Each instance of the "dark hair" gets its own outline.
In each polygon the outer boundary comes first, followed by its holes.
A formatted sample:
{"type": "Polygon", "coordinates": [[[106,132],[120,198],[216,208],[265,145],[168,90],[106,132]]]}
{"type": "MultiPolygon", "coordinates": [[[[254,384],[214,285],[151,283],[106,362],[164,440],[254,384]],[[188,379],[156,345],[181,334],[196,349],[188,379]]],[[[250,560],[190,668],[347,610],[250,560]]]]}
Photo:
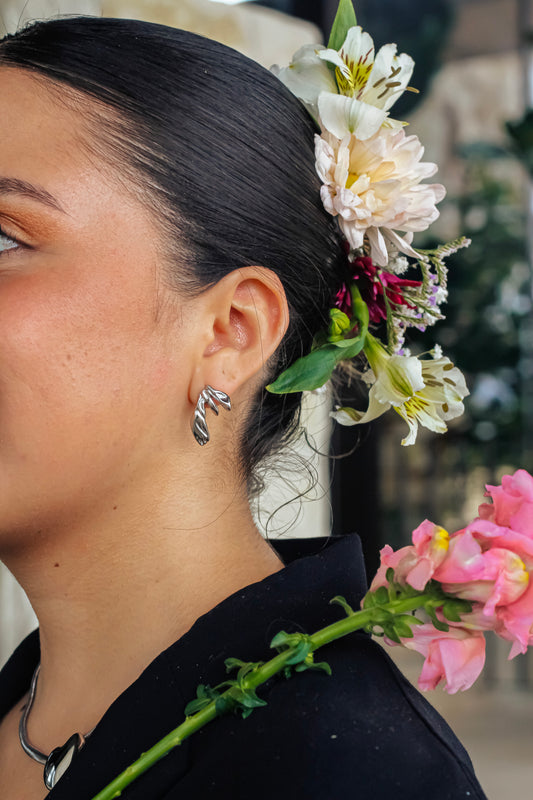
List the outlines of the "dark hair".
{"type": "MultiPolygon", "coordinates": [[[[92,97],[114,112],[88,118],[97,124],[96,145],[141,192],[141,197],[153,204],[166,231],[171,263],[179,253],[179,270],[174,270],[172,282],[186,292],[199,292],[240,266],[262,265],[276,272],[284,286],[291,316],[287,333],[269,366],[269,381],[310,349],[314,334],[327,323],[328,310],[344,277],[346,260],[336,222],[325,212],[320,199],[320,183],[315,170],[314,145],[315,123],[299,102],[274,75],[240,53],[207,38],[157,24],[109,18],[73,17],[38,22],[0,41],[0,63],[26,69],[92,97]]],[[[257,489],[255,466],[284,443],[298,425],[301,394],[273,395],[263,389],[254,400],[242,441],[241,464],[251,491],[257,489]]]]}

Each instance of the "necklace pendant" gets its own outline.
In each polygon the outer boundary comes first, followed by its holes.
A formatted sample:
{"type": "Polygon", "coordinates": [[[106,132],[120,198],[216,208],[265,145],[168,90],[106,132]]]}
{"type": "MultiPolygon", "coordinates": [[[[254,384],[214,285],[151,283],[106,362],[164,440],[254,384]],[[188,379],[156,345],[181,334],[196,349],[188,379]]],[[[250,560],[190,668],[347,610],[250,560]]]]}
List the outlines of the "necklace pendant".
{"type": "Polygon", "coordinates": [[[74,733],[63,746],[55,748],[46,759],[44,770],[44,782],[47,789],[51,790],[57,783],[67,770],[75,756],[84,744],[84,739],[80,734],[74,733]]]}

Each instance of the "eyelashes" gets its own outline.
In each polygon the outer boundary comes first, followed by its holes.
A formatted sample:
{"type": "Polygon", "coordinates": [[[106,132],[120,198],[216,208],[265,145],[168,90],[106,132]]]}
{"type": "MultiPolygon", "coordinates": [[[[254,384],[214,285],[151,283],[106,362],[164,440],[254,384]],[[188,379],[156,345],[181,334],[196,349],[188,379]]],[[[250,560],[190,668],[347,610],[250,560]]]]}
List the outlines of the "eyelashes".
{"type": "Polygon", "coordinates": [[[19,249],[21,246],[19,242],[15,239],[7,235],[0,226],[0,257],[9,252],[15,250],[19,249]]]}

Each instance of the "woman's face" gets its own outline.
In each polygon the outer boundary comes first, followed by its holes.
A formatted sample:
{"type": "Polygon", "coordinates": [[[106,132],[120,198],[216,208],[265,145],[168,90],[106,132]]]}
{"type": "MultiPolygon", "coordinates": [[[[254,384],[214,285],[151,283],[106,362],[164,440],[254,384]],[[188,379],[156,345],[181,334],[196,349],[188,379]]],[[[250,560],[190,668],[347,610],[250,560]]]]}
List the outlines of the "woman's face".
{"type": "Polygon", "coordinates": [[[89,156],[79,142],[85,134],[82,116],[55,100],[43,81],[20,69],[2,67],[0,87],[0,228],[4,237],[0,241],[0,540],[8,544],[11,535],[71,524],[72,517],[98,508],[105,512],[118,504],[124,492],[153,478],[156,463],[164,462],[165,451],[178,446],[187,409],[186,360],[187,327],[178,295],[162,285],[157,247],[161,241],[149,212],[113,178],[113,169],[89,156]]]}

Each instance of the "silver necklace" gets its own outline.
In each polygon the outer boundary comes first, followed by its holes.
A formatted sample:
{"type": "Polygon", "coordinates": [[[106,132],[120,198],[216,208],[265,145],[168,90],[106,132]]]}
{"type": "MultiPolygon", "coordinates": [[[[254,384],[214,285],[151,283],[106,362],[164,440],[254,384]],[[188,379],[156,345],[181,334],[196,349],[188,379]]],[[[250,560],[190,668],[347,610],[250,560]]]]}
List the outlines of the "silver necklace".
{"type": "Polygon", "coordinates": [[[25,706],[19,724],[19,739],[24,752],[34,760],[44,766],[44,780],[45,786],[49,791],[53,788],[66,771],[92,731],[84,736],[78,733],[73,734],[63,746],[54,748],[48,755],[40,751],[30,743],[27,732],[27,721],[33,705],[40,668],[40,663],[35,670],[31,682],[28,700],[25,706]]]}

